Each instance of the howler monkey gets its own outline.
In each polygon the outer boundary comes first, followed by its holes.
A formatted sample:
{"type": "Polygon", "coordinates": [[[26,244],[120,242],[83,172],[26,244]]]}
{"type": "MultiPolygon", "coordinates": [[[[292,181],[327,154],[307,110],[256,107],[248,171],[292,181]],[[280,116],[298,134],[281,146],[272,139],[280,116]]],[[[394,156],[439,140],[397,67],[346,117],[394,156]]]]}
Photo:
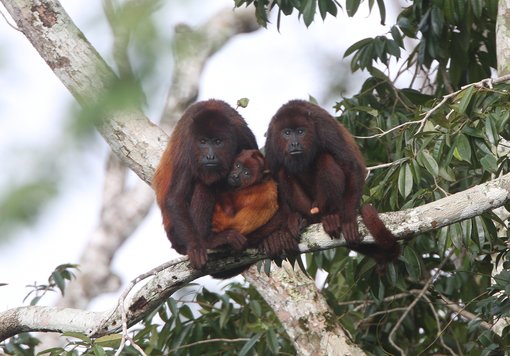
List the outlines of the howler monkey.
{"type": "Polygon", "coordinates": [[[225,102],[218,100],[209,100],[192,104],[177,123],[171,135],[166,149],[156,170],[153,182],[157,200],[162,212],[164,228],[173,247],[177,252],[188,255],[192,267],[199,269],[206,265],[208,242],[211,232],[211,220],[216,199],[220,194],[228,189],[226,178],[237,154],[244,149],[258,149],[255,137],[240,114],[225,102]]]}
{"type": "MultiPolygon", "coordinates": [[[[366,205],[361,208],[361,214],[365,224],[375,240],[376,245],[361,245],[356,218],[359,209],[366,173],[366,169],[361,153],[352,136],[346,129],[322,108],[314,104],[300,100],[292,100],[280,108],[270,122],[267,134],[266,157],[269,168],[273,173],[278,184],[280,205],[287,210],[304,218],[308,224],[322,222],[325,231],[331,236],[337,238],[342,234],[350,248],[374,258],[381,269],[388,262],[396,259],[401,251],[395,238],[379,218],[376,210],[370,205],[366,205]]],[[[289,221],[296,222],[295,216],[289,214],[289,221]]]]}
{"type": "Polygon", "coordinates": [[[278,209],[277,198],[277,190],[276,183],[272,178],[270,173],[266,165],[265,159],[259,150],[251,150],[243,150],[236,158],[231,171],[228,176],[228,184],[235,189],[222,193],[218,198],[214,210],[212,221],[212,231],[216,233],[232,229],[246,236],[268,222],[278,209]]]}

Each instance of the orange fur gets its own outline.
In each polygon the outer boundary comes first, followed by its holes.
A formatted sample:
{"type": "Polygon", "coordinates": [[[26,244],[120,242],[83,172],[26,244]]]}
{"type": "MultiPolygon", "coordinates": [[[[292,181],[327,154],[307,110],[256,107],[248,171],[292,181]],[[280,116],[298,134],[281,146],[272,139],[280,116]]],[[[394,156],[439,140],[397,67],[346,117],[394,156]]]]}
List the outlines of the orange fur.
{"type": "Polygon", "coordinates": [[[222,197],[223,200],[228,200],[227,206],[231,206],[234,208],[230,212],[223,206],[222,202],[218,202],[215,206],[212,223],[212,232],[220,232],[229,229],[234,229],[244,235],[246,235],[254,231],[259,227],[267,223],[276,212],[278,208],[277,199],[277,190],[276,183],[271,179],[266,181],[237,191],[229,192],[227,197],[222,197]]]}

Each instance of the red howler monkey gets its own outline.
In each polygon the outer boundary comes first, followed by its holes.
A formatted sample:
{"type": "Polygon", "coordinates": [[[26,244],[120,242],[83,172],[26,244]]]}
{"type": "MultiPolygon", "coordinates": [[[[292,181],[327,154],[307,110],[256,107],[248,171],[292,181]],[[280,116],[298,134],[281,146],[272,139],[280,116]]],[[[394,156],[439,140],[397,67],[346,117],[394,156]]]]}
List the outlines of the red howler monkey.
{"type": "MultiPolygon", "coordinates": [[[[269,168],[274,175],[278,185],[281,206],[286,206],[290,212],[300,214],[309,224],[322,222],[325,232],[337,239],[342,232],[349,247],[375,259],[380,268],[384,268],[387,262],[394,260],[400,255],[400,247],[395,238],[379,218],[376,210],[370,205],[366,205],[361,208],[361,215],[366,226],[375,240],[376,245],[361,245],[356,218],[359,209],[366,173],[366,169],[361,153],[352,136],[348,131],[321,107],[305,101],[293,100],[282,106],[273,117],[268,128],[266,147],[266,157],[269,168]]],[[[289,215],[289,219],[295,220],[295,216],[289,215]]]]}
{"type": "MultiPolygon", "coordinates": [[[[157,200],[162,212],[164,228],[173,248],[179,253],[188,255],[192,267],[200,270],[207,262],[206,251],[211,232],[211,221],[216,200],[219,195],[228,189],[226,178],[237,154],[244,149],[258,149],[255,137],[240,114],[225,102],[218,100],[210,100],[192,104],[185,112],[174,128],[166,149],[156,170],[153,182],[157,200]]],[[[238,234],[229,237],[234,239],[244,237],[238,234]]]]}
{"type": "Polygon", "coordinates": [[[268,222],[278,210],[276,182],[272,179],[264,158],[260,151],[251,149],[253,150],[243,150],[236,158],[233,166],[228,178],[229,185],[234,188],[232,191],[223,192],[218,198],[214,210],[212,221],[212,231],[216,233],[232,229],[246,236],[268,222]]]}
{"type": "MultiPolygon", "coordinates": [[[[271,256],[280,255],[284,250],[290,252],[297,250],[297,242],[290,232],[283,228],[284,215],[278,214],[278,197],[276,183],[272,178],[263,156],[259,150],[242,150],[235,159],[232,169],[228,176],[228,182],[232,189],[221,193],[217,198],[212,219],[212,233],[208,242],[208,248],[214,248],[229,245],[238,251],[248,247],[259,247],[271,256]]],[[[231,270],[211,275],[216,278],[229,278],[246,270],[250,266],[243,266],[231,270]]]]}

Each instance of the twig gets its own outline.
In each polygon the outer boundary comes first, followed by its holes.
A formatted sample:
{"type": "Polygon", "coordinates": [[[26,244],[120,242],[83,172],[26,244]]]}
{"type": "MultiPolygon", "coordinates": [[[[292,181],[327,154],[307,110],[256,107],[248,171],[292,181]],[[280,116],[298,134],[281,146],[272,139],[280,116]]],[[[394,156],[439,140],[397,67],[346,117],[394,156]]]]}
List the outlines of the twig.
{"type": "Polygon", "coordinates": [[[194,346],[208,343],[219,342],[230,342],[228,343],[235,342],[242,342],[251,340],[248,338],[238,338],[234,339],[222,338],[217,338],[215,339],[210,339],[197,341],[192,343],[180,346],[175,348],[168,351],[168,354],[171,354],[176,351],[181,349],[188,348],[194,346]]]}
{"type": "MultiPolygon", "coordinates": [[[[396,343],[394,339],[395,332],[400,326],[405,318],[418,302],[425,294],[430,286],[433,282],[438,273],[436,273],[430,277],[424,285],[420,292],[399,319],[391,331],[389,335],[389,340],[393,347],[397,349],[402,354],[400,355],[405,355],[405,353],[396,343]]],[[[437,268],[439,272],[444,266],[449,259],[449,258],[453,253],[452,249],[445,257],[437,268]]]]}
{"type": "Polygon", "coordinates": [[[22,32],[17,26],[11,23],[4,13],[0,10],[0,14],[4,19],[7,24],[8,25],[12,28],[17,31],[22,32]]]}
{"type": "MultiPolygon", "coordinates": [[[[438,331],[438,336],[437,334],[436,341],[438,337],[440,341],[440,342],[444,348],[448,350],[450,353],[450,355],[458,355],[444,342],[443,335],[443,330],[445,330],[441,328],[441,325],[439,317],[436,310],[435,309],[432,302],[426,294],[424,294],[423,297],[429,304],[430,309],[431,309],[435,319],[438,331]]],[[[433,342],[429,345],[431,346],[434,342],[433,342]]]]}
{"type": "MultiPolygon", "coordinates": [[[[129,341],[135,349],[143,355],[147,355],[143,351],[128,334],[127,318],[127,314],[125,310],[124,304],[128,294],[133,289],[135,285],[144,280],[150,277],[155,275],[165,269],[182,262],[188,258],[183,257],[176,260],[173,260],[156,267],[149,271],[140,275],[131,281],[128,285],[124,290],[118,300],[118,307],[121,315],[122,323],[122,338],[121,343],[115,355],[116,356],[120,355],[125,345],[126,341],[129,341]]],[[[112,316],[110,315],[108,318],[112,316]]]]}
{"type": "Polygon", "coordinates": [[[369,171],[369,172],[374,170],[389,167],[400,164],[403,162],[408,160],[408,158],[402,158],[392,162],[381,164],[374,166],[367,167],[367,171],[369,171]]]}
{"type": "Polygon", "coordinates": [[[415,124],[420,124],[420,125],[415,135],[421,132],[430,116],[442,106],[446,102],[451,98],[457,95],[464,90],[470,87],[483,88],[492,88],[494,84],[504,83],[502,82],[510,81],[510,75],[505,75],[500,77],[492,79],[493,78],[487,78],[474,83],[469,84],[461,87],[461,89],[443,96],[442,100],[437,104],[425,113],[425,115],[422,119],[403,123],[386,131],[376,134],[369,136],[355,136],[355,138],[360,139],[369,139],[381,137],[386,135],[396,130],[415,124]]]}
{"type": "MultiPolygon", "coordinates": [[[[456,313],[456,316],[460,316],[465,318],[469,320],[476,320],[480,318],[476,316],[476,315],[466,310],[465,311],[466,306],[462,307],[458,305],[444,296],[440,294],[440,299],[443,303],[443,305],[455,313],[456,313]]],[[[487,330],[492,330],[494,326],[489,323],[484,321],[480,321],[480,326],[487,330]]],[[[481,294],[485,296],[486,293],[481,294]]],[[[474,298],[477,299],[482,296],[478,296],[480,297],[474,298]]]]}

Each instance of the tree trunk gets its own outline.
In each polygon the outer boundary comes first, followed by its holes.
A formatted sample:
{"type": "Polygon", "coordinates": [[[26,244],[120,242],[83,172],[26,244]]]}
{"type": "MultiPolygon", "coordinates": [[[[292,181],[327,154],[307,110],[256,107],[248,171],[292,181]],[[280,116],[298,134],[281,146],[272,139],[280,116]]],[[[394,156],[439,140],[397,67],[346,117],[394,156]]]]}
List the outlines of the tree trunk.
{"type": "Polygon", "coordinates": [[[298,355],[364,355],[365,353],[350,341],[349,337],[337,321],[336,317],[327,304],[324,298],[317,289],[314,282],[299,269],[294,270],[290,264],[285,261],[280,269],[273,262],[270,277],[264,273],[258,272],[256,266],[252,266],[248,271],[243,274],[250,283],[257,286],[260,293],[276,314],[294,345],[298,355]]]}

